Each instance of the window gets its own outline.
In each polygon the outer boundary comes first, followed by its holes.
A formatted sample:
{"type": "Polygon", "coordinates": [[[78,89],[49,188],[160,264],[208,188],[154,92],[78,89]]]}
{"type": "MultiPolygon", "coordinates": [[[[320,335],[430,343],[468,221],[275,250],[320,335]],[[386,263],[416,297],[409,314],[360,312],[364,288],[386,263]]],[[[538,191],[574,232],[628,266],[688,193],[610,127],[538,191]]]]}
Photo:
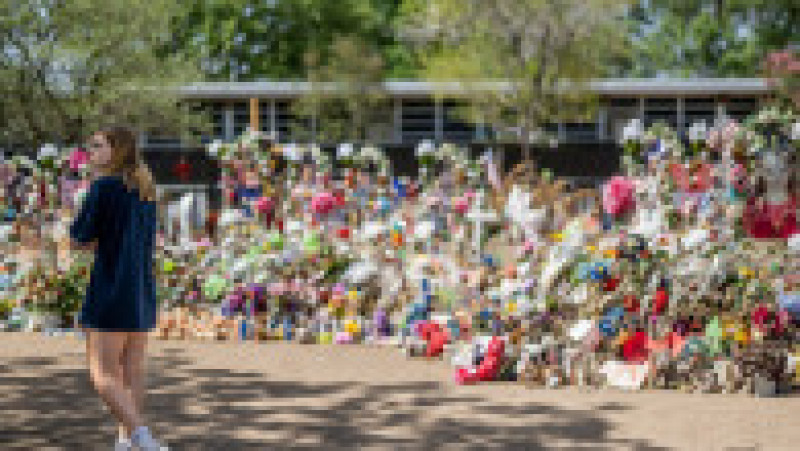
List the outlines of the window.
{"type": "Polygon", "coordinates": [[[414,142],[424,140],[433,140],[436,138],[435,133],[435,103],[433,99],[407,99],[402,101],[402,141],[407,142],[414,142]]]}
{"type": "Polygon", "coordinates": [[[705,122],[707,127],[711,127],[714,126],[716,114],[715,113],[715,100],[712,98],[684,98],[684,131],[689,130],[694,123],[705,122]]]}
{"type": "Polygon", "coordinates": [[[296,116],[292,110],[292,102],[289,100],[280,100],[276,102],[276,129],[278,142],[286,143],[301,139],[304,134],[303,131],[307,131],[311,129],[311,122],[310,118],[304,118],[296,116]]]}
{"type": "Polygon", "coordinates": [[[475,137],[476,133],[476,129],[475,125],[463,119],[464,109],[467,105],[465,102],[452,100],[445,100],[442,105],[443,109],[443,140],[446,142],[458,143],[471,142],[475,137]]]}
{"type": "Polygon", "coordinates": [[[272,131],[271,126],[271,122],[272,118],[271,113],[271,101],[259,101],[259,128],[261,132],[269,133],[272,131]]]}
{"type": "Polygon", "coordinates": [[[203,101],[194,105],[193,108],[196,112],[205,112],[212,125],[211,136],[204,134],[201,137],[201,142],[205,144],[217,139],[221,140],[225,138],[225,106],[224,102],[218,101],[203,101]]]}
{"type": "Polygon", "coordinates": [[[242,135],[246,131],[250,124],[249,111],[249,106],[247,102],[236,102],[233,104],[234,118],[233,122],[234,134],[233,138],[235,139],[242,135]]]}
{"type": "Polygon", "coordinates": [[[593,142],[597,141],[598,134],[597,123],[595,122],[590,122],[586,123],[564,123],[565,142],[593,142]]]}
{"type": "Polygon", "coordinates": [[[645,104],[644,121],[645,127],[649,127],[658,122],[666,123],[675,130],[677,127],[677,98],[645,98],[645,104]]]}
{"type": "Polygon", "coordinates": [[[726,103],[726,112],[727,116],[739,122],[741,122],[751,115],[755,113],[758,107],[758,103],[756,98],[731,98],[726,103]]]}

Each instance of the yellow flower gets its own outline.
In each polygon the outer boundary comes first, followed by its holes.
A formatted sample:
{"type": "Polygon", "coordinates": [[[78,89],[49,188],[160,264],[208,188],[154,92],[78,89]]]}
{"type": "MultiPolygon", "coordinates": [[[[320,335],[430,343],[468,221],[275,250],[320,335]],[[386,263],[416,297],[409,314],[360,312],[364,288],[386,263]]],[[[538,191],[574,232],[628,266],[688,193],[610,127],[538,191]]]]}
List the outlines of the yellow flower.
{"type": "Polygon", "coordinates": [[[561,233],[555,233],[551,235],[552,239],[559,242],[563,240],[563,234],[561,233]]]}
{"type": "Polygon", "coordinates": [[[356,321],[352,320],[348,320],[345,325],[345,331],[351,334],[356,334],[358,333],[360,329],[359,325],[356,321]]]}
{"type": "Polygon", "coordinates": [[[591,245],[587,247],[587,251],[591,253],[593,253],[597,250],[596,246],[591,245]]]}
{"type": "Polygon", "coordinates": [[[754,275],[754,271],[749,268],[745,267],[740,267],[739,270],[739,275],[743,278],[749,278],[753,276],[754,275]]]}

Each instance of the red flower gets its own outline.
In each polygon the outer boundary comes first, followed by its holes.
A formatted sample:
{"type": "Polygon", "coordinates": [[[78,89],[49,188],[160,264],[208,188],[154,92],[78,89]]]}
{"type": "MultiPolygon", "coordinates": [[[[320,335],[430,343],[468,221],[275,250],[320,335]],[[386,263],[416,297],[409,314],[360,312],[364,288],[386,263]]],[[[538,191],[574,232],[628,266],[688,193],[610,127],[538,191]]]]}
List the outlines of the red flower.
{"type": "Polygon", "coordinates": [[[654,314],[661,314],[665,311],[668,304],[668,294],[665,288],[658,288],[654,297],[654,303],[653,310],[654,314]]]}

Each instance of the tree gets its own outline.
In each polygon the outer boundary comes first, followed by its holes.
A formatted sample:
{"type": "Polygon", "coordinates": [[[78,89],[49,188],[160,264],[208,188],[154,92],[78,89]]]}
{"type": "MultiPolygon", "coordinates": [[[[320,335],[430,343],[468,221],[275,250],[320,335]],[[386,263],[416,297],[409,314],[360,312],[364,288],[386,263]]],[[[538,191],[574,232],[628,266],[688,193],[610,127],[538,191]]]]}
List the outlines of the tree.
{"type": "Polygon", "coordinates": [[[320,52],[312,51],[307,54],[309,91],[295,104],[295,111],[299,117],[316,117],[315,129],[318,140],[324,142],[336,142],[345,141],[361,143],[385,139],[390,128],[386,126],[391,120],[388,97],[385,91],[384,84],[385,65],[381,54],[377,49],[354,37],[341,36],[335,39],[330,50],[331,58],[325,63],[321,63],[320,52]]]}
{"type": "Polygon", "coordinates": [[[191,127],[205,129],[207,122],[180,105],[176,86],[201,79],[196,62],[186,54],[157,55],[159,51],[169,44],[169,21],[182,11],[170,0],[109,0],[102,2],[87,0],[35,0],[26,2],[3,2],[0,28],[3,49],[0,70],[0,121],[7,141],[34,148],[47,141],[73,145],[102,124],[123,123],[137,129],[182,132],[191,127]]]}
{"type": "Polygon", "coordinates": [[[392,24],[400,0],[284,0],[271,2],[240,0],[195,0],[188,5],[189,13],[172,23],[178,46],[201,56],[205,73],[211,79],[226,81],[231,80],[255,80],[261,78],[286,79],[305,79],[308,67],[303,57],[310,52],[317,52],[320,64],[327,63],[336,36],[347,35],[375,45],[394,69],[400,74],[411,74],[413,62],[394,36],[392,24]]]}
{"type": "Polygon", "coordinates": [[[630,12],[632,57],[627,63],[626,74],[637,76],[655,76],[660,74],[676,76],[711,76],[724,77],[737,76],[750,77],[758,75],[760,63],[767,53],[783,49],[800,39],[800,11],[795,0],[652,0],[635,5],[630,12]]]}
{"type": "Polygon", "coordinates": [[[779,104],[782,103],[792,106],[796,109],[800,109],[800,50],[790,48],[782,51],[774,52],[770,53],[765,60],[763,67],[765,75],[775,87],[778,95],[776,100],[779,104]]]}
{"type": "Polygon", "coordinates": [[[591,114],[595,99],[588,87],[589,80],[603,75],[608,59],[624,51],[624,34],[620,32],[621,2],[606,0],[498,0],[491,2],[475,0],[408,0],[404,5],[406,36],[419,36],[424,45],[423,62],[427,76],[433,80],[459,81],[465,89],[472,105],[469,109],[474,120],[481,120],[496,126],[519,127],[525,158],[529,160],[531,135],[557,120],[588,118],[591,114]]]}

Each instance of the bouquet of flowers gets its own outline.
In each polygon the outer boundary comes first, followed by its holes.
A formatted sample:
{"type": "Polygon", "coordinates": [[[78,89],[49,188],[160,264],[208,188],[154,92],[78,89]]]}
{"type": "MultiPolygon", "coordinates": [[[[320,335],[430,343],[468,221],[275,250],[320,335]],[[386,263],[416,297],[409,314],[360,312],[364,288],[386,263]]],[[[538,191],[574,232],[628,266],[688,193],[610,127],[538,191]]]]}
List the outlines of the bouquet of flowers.
{"type": "Polygon", "coordinates": [[[350,167],[354,166],[357,160],[356,152],[353,144],[349,143],[341,143],[337,149],[337,153],[336,157],[338,162],[344,167],[350,167]]]}
{"type": "Polygon", "coordinates": [[[430,141],[427,140],[420,142],[415,151],[416,156],[419,160],[420,164],[424,167],[432,167],[436,162],[436,150],[435,145],[430,141]]]}
{"type": "Polygon", "coordinates": [[[705,121],[701,121],[699,122],[695,122],[690,128],[688,132],[689,142],[690,142],[693,153],[698,154],[704,147],[706,143],[708,136],[708,130],[705,121]]]}
{"type": "Polygon", "coordinates": [[[625,155],[634,161],[638,160],[641,155],[644,135],[644,128],[642,122],[637,117],[628,123],[623,130],[621,142],[623,146],[625,155]]]}

